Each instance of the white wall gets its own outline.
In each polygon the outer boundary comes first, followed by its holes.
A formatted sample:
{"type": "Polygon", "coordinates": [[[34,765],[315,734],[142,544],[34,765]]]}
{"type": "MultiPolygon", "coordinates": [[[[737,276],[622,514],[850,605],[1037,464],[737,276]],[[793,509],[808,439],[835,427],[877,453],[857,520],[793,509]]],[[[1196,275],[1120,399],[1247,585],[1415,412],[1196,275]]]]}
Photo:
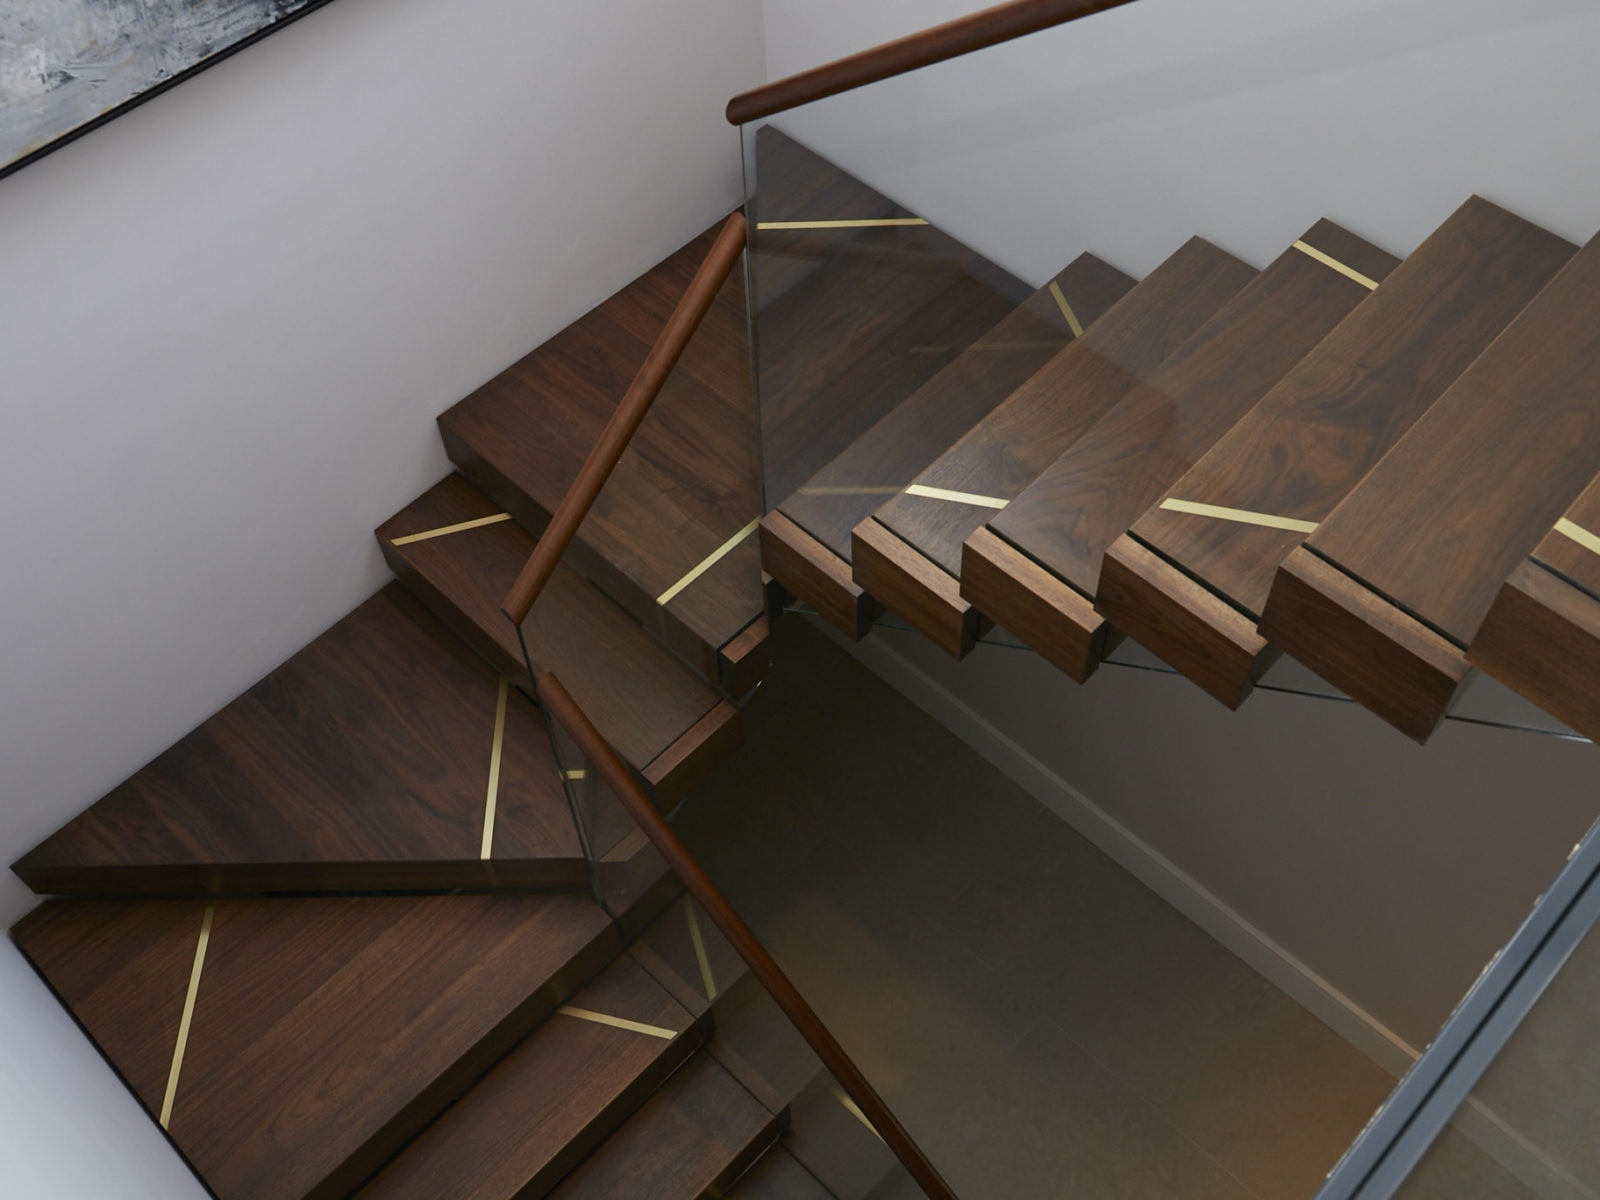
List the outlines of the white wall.
{"type": "MultiPolygon", "coordinates": [[[[386,578],[370,530],[447,471],[432,417],[726,212],[740,198],[737,140],[720,115],[729,95],[762,79],[761,11],[746,0],[544,0],[340,0],[0,184],[0,588],[0,852],[12,860],[348,611],[386,578]]],[[[9,1184],[16,1165],[72,1152],[61,1138],[108,1128],[92,1105],[53,1140],[17,1115],[46,1086],[47,1061],[86,1050],[71,1023],[53,1017],[6,948],[0,988],[6,1078],[0,1098],[0,1158],[9,1184]]],[[[178,1196],[117,1142],[105,1155],[68,1165],[27,1195],[178,1196]]],[[[0,886],[0,920],[10,923],[33,901],[7,871],[0,886]]]]}
{"type": "MultiPolygon", "coordinates": [[[[1039,283],[1085,248],[1141,276],[1196,232],[1261,266],[1321,216],[1333,218],[1397,254],[1405,254],[1474,191],[1579,242],[1600,227],[1600,150],[1590,120],[1600,101],[1592,48],[1600,42],[1600,6],[1589,0],[1214,0],[1139,0],[1134,4],[780,117],[778,123],[1023,277],[1039,283]]],[[[768,64],[775,77],[976,8],[970,0],[765,0],[768,64]]]]}
{"type": "MultiPolygon", "coordinates": [[[[1035,283],[1086,248],[1141,274],[1195,232],[1261,265],[1324,214],[1398,253],[1406,253],[1473,191],[1579,241],[1600,225],[1600,145],[1591,128],[1600,97],[1592,50],[1600,41],[1600,5],[1593,0],[1142,0],[1125,8],[778,117],[778,124],[1035,283]]],[[[1029,654],[985,649],[958,666],[906,633],[878,633],[860,649],[863,658],[1250,960],[1393,1069],[1427,1040],[1600,811],[1594,747],[1452,724],[1421,750],[1355,706],[1261,693],[1232,715],[1185,681],[1108,668],[1081,689],[1029,654]]],[[[768,70],[776,77],[970,11],[972,0],[765,0],[768,70]]]]}

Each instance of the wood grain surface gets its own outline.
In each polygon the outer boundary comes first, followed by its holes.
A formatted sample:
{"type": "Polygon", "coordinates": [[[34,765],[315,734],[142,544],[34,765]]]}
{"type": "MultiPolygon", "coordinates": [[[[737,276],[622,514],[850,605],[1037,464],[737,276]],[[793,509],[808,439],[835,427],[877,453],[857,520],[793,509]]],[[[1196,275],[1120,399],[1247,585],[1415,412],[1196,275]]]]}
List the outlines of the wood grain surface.
{"type": "Polygon", "coordinates": [[[490,887],[587,887],[587,875],[542,720],[528,698],[508,686],[489,855],[482,854],[501,677],[397,584],[391,584],[20,860],[13,868],[36,891],[60,894],[490,887]]]}

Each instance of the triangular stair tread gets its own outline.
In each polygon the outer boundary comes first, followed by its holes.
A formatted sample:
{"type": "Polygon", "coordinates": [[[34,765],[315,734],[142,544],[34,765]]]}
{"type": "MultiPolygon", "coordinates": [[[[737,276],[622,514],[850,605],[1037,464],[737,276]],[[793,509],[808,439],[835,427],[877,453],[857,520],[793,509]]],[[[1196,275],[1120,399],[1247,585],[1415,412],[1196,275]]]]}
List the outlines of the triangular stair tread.
{"type": "Polygon", "coordinates": [[[161,1116],[170,1093],[169,1137],[219,1200],[332,1200],[349,1194],[617,953],[616,929],[593,902],[573,896],[456,896],[299,898],[203,901],[50,901],[15,926],[14,939],[152,1116],[161,1116]]]}
{"type": "Polygon", "coordinates": [[[549,1195],[556,1200],[691,1200],[718,1194],[747,1170],[777,1136],[777,1120],[707,1053],[701,1051],[665,1083],[642,1107],[549,1195]]]}
{"type": "MultiPolygon", "coordinates": [[[[760,341],[762,436],[767,495],[775,502],[793,491],[1024,300],[1033,289],[932,224],[858,228],[796,229],[757,228],[754,269],[760,341]]],[[[759,132],[756,151],[761,188],[759,223],[917,217],[769,125],[759,132]]]]}
{"type": "Polygon", "coordinates": [[[733,1200],[838,1200],[789,1153],[781,1145],[769,1151],[738,1183],[730,1194],[733,1200]]]}
{"type": "Polygon", "coordinates": [[[1261,622],[1262,633],[1369,708],[1421,741],[1436,727],[1468,671],[1464,650],[1475,636],[1504,580],[1539,544],[1600,469],[1600,248],[1599,238],[1576,255],[1312,532],[1276,579],[1261,622]],[[1355,589],[1349,597],[1288,569],[1309,556],[1338,571],[1355,589]],[[1317,615],[1323,602],[1336,604],[1356,620],[1323,620],[1317,615]],[[1418,685],[1440,655],[1448,658],[1434,688],[1418,685]]]}
{"type": "Polygon", "coordinates": [[[39,893],[222,892],[489,887],[587,887],[587,875],[546,731],[535,707],[398,584],[392,583],[13,865],[17,874],[39,893]],[[506,708],[497,744],[497,717],[502,697],[506,708]]]}
{"type": "Polygon", "coordinates": [[[358,1192],[355,1200],[503,1200],[544,1195],[614,1130],[697,1048],[702,1039],[693,1017],[629,956],[623,955],[563,1005],[358,1192]]]}
{"type": "MultiPolygon", "coordinates": [[[[737,735],[737,710],[592,584],[564,565],[558,567],[522,628],[536,670],[556,673],[602,734],[655,787],[658,799],[676,798],[711,766],[737,735]]],[[[386,522],[376,533],[386,558],[399,578],[492,665],[512,678],[526,679],[515,628],[500,610],[505,594],[535,545],[535,538],[514,521],[504,520],[413,541],[416,535],[501,516],[503,511],[459,475],[451,475],[386,522]]]]}
{"type": "Polygon", "coordinates": [[[1253,409],[1208,451],[1112,548],[1104,565],[1097,603],[1108,619],[1231,706],[1241,703],[1275,651],[1255,630],[1279,564],[1427,410],[1577,251],[1574,245],[1476,196],[1450,217],[1253,409]],[[1204,505],[1253,517],[1245,521],[1168,507],[1169,503],[1204,505]]]}
{"type": "Polygon", "coordinates": [[[1325,219],[1310,228],[1144,380],[1136,386],[1000,512],[966,543],[962,569],[962,597],[1082,682],[1098,663],[1096,640],[1105,643],[1104,618],[1092,610],[1105,551],[1152,504],[1398,266],[1399,260],[1325,219]],[[1007,549],[1018,551],[1029,563],[1014,567],[1007,549]],[[1027,564],[1042,567],[1049,577],[1035,581],[1027,564]]]}
{"type": "Polygon", "coordinates": [[[1136,281],[1089,254],[1083,254],[1001,320],[778,505],[778,516],[769,515],[762,527],[763,566],[778,582],[853,637],[863,636],[871,621],[870,600],[850,579],[851,531],[898,489],[907,484],[1072,339],[1071,321],[1088,327],[1133,287],[1136,281]]]}
{"type": "MultiPolygon", "coordinates": [[[[641,621],[662,625],[670,643],[692,661],[715,653],[761,615],[763,602],[754,537],[726,553],[662,606],[657,601],[759,515],[761,494],[742,279],[737,271],[728,278],[604,488],[567,555],[641,621]]],[[[529,529],[541,530],[559,504],[717,235],[719,225],[696,238],[441,415],[438,422],[449,455],[463,473],[529,529]]]]}
{"type": "Polygon", "coordinates": [[[1247,284],[1256,274],[1253,268],[1202,239],[1195,237],[1176,251],[1105,314],[917,476],[914,488],[889,499],[855,534],[852,556],[855,582],[947,649],[965,653],[975,632],[966,616],[971,607],[954,595],[964,540],[1043,471],[1098,419],[1247,284]],[[905,547],[904,565],[894,553],[871,552],[874,537],[905,547]]]}

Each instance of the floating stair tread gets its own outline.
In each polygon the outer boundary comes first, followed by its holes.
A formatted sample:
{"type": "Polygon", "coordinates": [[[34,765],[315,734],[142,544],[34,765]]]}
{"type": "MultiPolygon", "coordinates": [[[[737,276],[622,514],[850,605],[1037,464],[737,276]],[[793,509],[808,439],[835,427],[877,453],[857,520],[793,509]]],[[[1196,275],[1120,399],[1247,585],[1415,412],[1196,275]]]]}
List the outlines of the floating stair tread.
{"type": "Polygon", "coordinates": [[[1530,555],[1534,562],[1600,601],[1600,553],[1596,552],[1595,541],[1600,538],[1600,474],[1589,485],[1566,510],[1561,521],[1540,540],[1530,555]]]}
{"type": "Polygon", "coordinates": [[[550,1195],[557,1200],[690,1200],[717,1193],[738,1178],[777,1135],[776,1119],[705,1052],[694,1056],[550,1195]]]}
{"type": "Polygon", "coordinates": [[[757,151],[761,183],[755,262],[763,447],[768,497],[775,501],[790,494],[1027,297],[1032,289],[932,225],[811,229],[772,229],[770,222],[911,218],[915,215],[849,177],[837,167],[769,126],[759,132],[757,151]]]}
{"type": "Polygon", "coordinates": [[[793,1156],[780,1146],[769,1151],[738,1183],[731,1194],[734,1200],[835,1200],[832,1194],[796,1161],[793,1156]]]}
{"type": "MultiPolygon", "coordinates": [[[[657,600],[760,514],[761,496],[742,281],[736,271],[724,284],[581,528],[570,557],[642,620],[655,620],[657,600]]],[[[439,424],[451,457],[462,471],[528,528],[540,531],[559,504],[719,232],[721,224],[696,238],[441,415],[439,424]]],[[[763,611],[758,562],[753,538],[717,561],[665,605],[669,615],[714,652],[763,611]]]]}
{"type": "Polygon", "coordinates": [[[385,588],[13,865],[35,891],[62,893],[444,888],[499,886],[586,886],[587,877],[547,735],[536,708],[397,583],[385,588]],[[487,855],[483,846],[492,764],[498,763],[494,819],[487,855]],[[496,751],[496,716],[502,692],[506,716],[496,751]]]}
{"type": "MultiPolygon", "coordinates": [[[[987,525],[992,531],[1089,598],[1095,596],[1105,550],[1371,292],[1371,288],[1295,247],[1289,249],[1237,294],[1206,325],[1125,396],[987,525]]],[[[1297,244],[1312,247],[1373,282],[1381,282],[1400,261],[1325,219],[1309,229],[1297,244]]]]}
{"type": "Polygon", "coordinates": [[[558,1010],[409,1145],[358,1193],[358,1200],[504,1200],[545,1194],[624,1120],[701,1042],[692,1016],[626,954],[558,1010]],[[625,1020],[647,1028],[637,1030],[603,1023],[568,1010],[625,1020]]]}
{"type": "MultiPolygon", "coordinates": [[[[1393,618],[1331,625],[1313,618],[1318,606],[1285,603],[1287,581],[1276,581],[1262,620],[1263,632],[1335,684],[1420,739],[1442,718],[1453,691],[1442,686],[1428,699],[1399,698],[1419,640],[1454,656],[1457,676],[1466,676],[1465,648],[1475,636],[1505,579],[1541,542],[1600,467],[1600,246],[1599,240],[1580,251],[1306,539],[1303,551],[1328,565],[1393,618]]],[[[1319,587],[1308,570],[1301,569],[1302,584],[1319,587]]]]}
{"type": "MultiPolygon", "coordinates": [[[[1476,196],[1449,218],[1365,301],[1168,491],[1166,498],[1309,522],[1321,521],[1573,255],[1575,246],[1476,196]]],[[[1133,525],[1134,536],[1252,617],[1260,617],[1277,566],[1304,534],[1170,510],[1156,506],[1133,525]]]]}
{"type": "MultiPolygon", "coordinates": [[[[668,652],[640,625],[590,583],[563,564],[556,571],[524,624],[524,636],[536,670],[556,673],[608,741],[637,768],[645,769],[705,717],[720,716],[730,723],[735,716],[713,688],[668,652]]],[[[395,573],[487,659],[510,678],[526,678],[515,629],[498,606],[535,545],[534,537],[510,519],[395,546],[396,539],[499,515],[502,510],[459,475],[452,474],[379,528],[379,541],[395,573]]]]}
{"type": "Polygon", "coordinates": [[[916,476],[1071,341],[1074,335],[1052,288],[1060,291],[1080,327],[1087,328],[1133,287],[1135,280],[1089,254],[1083,254],[962,352],[778,506],[783,513],[833,553],[848,562],[852,529],[916,476]]]}
{"type": "Polygon", "coordinates": [[[51,901],[14,927],[14,939],[154,1117],[162,1113],[207,912],[211,913],[168,1125],[173,1141],[219,1200],[329,1200],[347,1195],[616,952],[616,931],[596,904],[576,896],[355,897],[190,901],[51,901]]]}
{"type": "MultiPolygon", "coordinates": [[[[993,498],[998,502],[1009,502],[1257,274],[1251,267],[1198,237],[1185,244],[963,437],[915,478],[915,485],[993,498]]],[[[959,576],[962,541],[992,515],[994,508],[902,493],[878,508],[874,518],[951,576],[959,576]]]]}

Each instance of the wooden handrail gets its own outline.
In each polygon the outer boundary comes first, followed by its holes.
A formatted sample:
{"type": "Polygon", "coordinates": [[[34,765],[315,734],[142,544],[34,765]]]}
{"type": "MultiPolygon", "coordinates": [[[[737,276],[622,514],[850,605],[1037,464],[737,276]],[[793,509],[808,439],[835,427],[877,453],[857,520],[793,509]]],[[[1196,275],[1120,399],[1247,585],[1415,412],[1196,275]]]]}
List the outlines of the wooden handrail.
{"type": "Polygon", "coordinates": [[[955,1195],[875,1090],[643,791],[632,774],[553,674],[544,674],[537,681],[537,691],[545,711],[568,733],[603,781],[738,954],[930,1200],[956,1200],[955,1195]]]}
{"type": "Polygon", "coordinates": [[[723,284],[742,254],[746,241],[746,222],[741,212],[731,215],[687,288],[508,593],[501,610],[520,627],[563,555],[723,284]]]}
{"type": "Polygon", "coordinates": [[[852,89],[1132,2],[1128,0],[1013,0],[743,92],[729,100],[726,112],[728,123],[738,125],[852,89]]]}

